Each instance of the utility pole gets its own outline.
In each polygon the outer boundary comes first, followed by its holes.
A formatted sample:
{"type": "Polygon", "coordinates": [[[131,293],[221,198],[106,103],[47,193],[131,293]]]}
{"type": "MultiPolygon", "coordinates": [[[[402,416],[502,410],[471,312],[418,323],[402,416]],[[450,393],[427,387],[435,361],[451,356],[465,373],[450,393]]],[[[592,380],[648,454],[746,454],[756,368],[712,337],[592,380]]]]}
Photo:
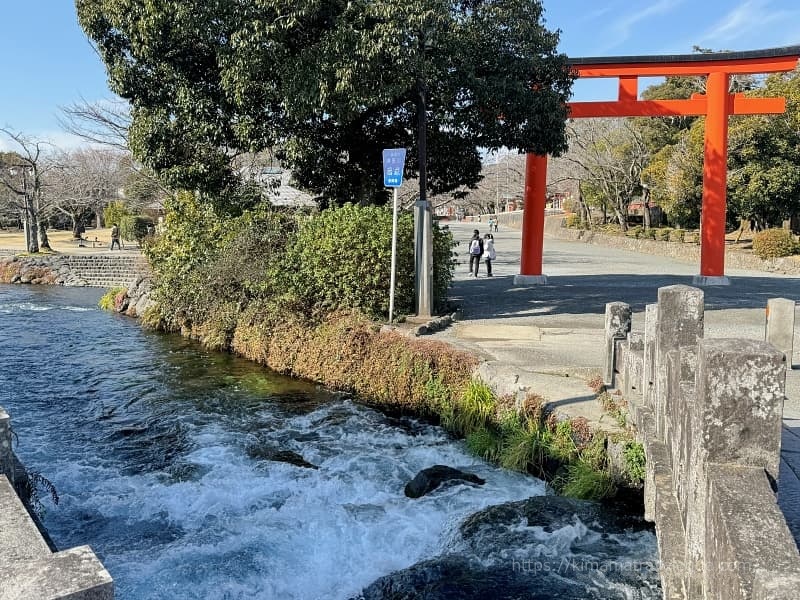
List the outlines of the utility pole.
{"type": "Polygon", "coordinates": [[[426,142],[427,120],[427,91],[424,77],[425,55],[425,49],[428,42],[424,34],[420,41],[421,62],[420,75],[417,80],[418,151],[419,173],[419,197],[414,206],[415,270],[415,297],[416,313],[418,317],[432,317],[433,299],[433,249],[432,212],[430,203],[427,199],[427,153],[426,142]]]}

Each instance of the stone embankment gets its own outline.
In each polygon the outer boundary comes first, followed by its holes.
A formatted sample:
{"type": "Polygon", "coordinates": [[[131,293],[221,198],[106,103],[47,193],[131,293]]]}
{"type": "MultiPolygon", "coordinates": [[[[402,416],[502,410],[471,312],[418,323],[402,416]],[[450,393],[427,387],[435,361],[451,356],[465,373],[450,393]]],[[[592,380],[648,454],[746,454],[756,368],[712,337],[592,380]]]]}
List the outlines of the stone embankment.
{"type": "Polygon", "coordinates": [[[0,513],[2,517],[0,547],[0,598],[7,600],[45,599],[52,600],[114,600],[113,579],[88,545],[53,553],[17,494],[16,488],[25,474],[12,450],[12,435],[9,415],[0,406],[0,513]]]}
{"type": "Polygon", "coordinates": [[[139,276],[149,273],[149,266],[145,258],[138,254],[115,254],[110,253],[93,255],[52,255],[0,257],[0,282],[28,284],[49,284],[54,285],[100,287],[107,288],[128,286],[139,276]]]}
{"type": "Polygon", "coordinates": [[[796,598],[800,587],[800,555],[787,522],[776,502],[776,488],[780,489],[781,431],[786,380],[786,358],[793,352],[785,332],[794,330],[794,302],[777,299],[770,302],[772,326],[767,327],[768,342],[740,339],[704,339],[704,292],[697,288],[678,285],[658,289],[658,303],[647,305],[643,332],[631,332],[631,306],[618,302],[606,306],[607,341],[606,379],[622,391],[646,453],[645,517],[656,523],[664,599],[775,600],[796,598]]]}

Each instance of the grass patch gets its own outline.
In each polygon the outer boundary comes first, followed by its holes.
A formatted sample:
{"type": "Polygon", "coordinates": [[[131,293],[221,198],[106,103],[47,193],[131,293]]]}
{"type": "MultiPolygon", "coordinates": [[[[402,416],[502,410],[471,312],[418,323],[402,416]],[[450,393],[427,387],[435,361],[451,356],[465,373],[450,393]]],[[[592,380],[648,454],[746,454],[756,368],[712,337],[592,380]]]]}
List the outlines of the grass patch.
{"type": "Polygon", "coordinates": [[[612,496],[616,493],[616,486],[611,476],[607,471],[595,469],[592,465],[584,461],[578,461],[568,466],[565,474],[554,480],[554,487],[563,495],[577,499],[596,500],[612,496]]]}
{"type": "Polygon", "coordinates": [[[103,310],[110,311],[117,309],[118,305],[118,297],[126,291],[124,287],[115,287],[110,289],[102,296],[98,302],[98,306],[103,310]]]}

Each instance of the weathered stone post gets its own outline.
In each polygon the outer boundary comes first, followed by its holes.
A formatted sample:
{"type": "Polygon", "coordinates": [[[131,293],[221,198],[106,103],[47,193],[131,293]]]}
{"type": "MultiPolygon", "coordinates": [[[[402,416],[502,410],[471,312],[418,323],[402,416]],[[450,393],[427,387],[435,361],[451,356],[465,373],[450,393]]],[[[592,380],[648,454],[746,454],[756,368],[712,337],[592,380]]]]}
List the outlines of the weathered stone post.
{"type": "Polygon", "coordinates": [[[14,463],[12,451],[12,441],[10,417],[1,406],[0,408],[0,475],[5,475],[12,483],[15,479],[13,471],[14,467],[14,463]]]}
{"type": "Polygon", "coordinates": [[[670,352],[683,348],[696,346],[704,331],[704,293],[700,289],[683,285],[676,285],[658,288],[658,306],[657,313],[655,362],[656,368],[654,406],[657,436],[661,439],[665,439],[665,417],[668,412],[667,405],[668,401],[667,356],[670,352]]]}
{"type": "MultiPolygon", "coordinates": [[[[783,355],[766,342],[738,339],[700,340],[696,381],[696,402],[692,417],[692,432],[688,473],[689,483],[686,522],[687,557],[691,567],[703,569],[703,586],[706,592],[726,586],[721,579],[733,577],[733,573],[720,565],[721,557],[712,550],[717,546],[711,521],[712,510],[719,510],[710,494],[710,474],[723,465],[727,467],[758,467],[773,481],[777,480],[780,457],[781,430],[785,380],[783,355]]],[[[749,578],[751,587],[755,566],[740,564],[734,576],[749,578]]],[[[722,508],[723,513],[728,512],[727,520],[736,510],[735,502],[732,506],[722,508]]],[[[753,541],[758,538],[758,531],[753,531],[753,541]]],[[[742,494],[751,493],[742,488],[742,494]]]]}
{"type": "Polygon", "coordinates": [[[793,344],[795,321],[795,301],[783,298],[768,299],[766,314],[765,340],[785,354],[787,368],[791,370],[793,358],[793,344]]]}
{"type": "Polygon", "coordinates": [[[652,408],[653,402],[655,383],[655,375],[656,371],[655,364],[656,337],[658,313],[658,304],[647,304],[645,314],[644,342],[643,361],[643,379],[641,383],[642,397],[643,405],[652,408]]]}
{"type": "Polygon", "coordinates": [[[614,373],[615,367],[616,345],[617,341],[624,340],[627,336],[631,329],[631,309],[628,304],[621,302],[606,303],[605,320],[605,340],[606,344],[605,361],[603,378],[605,383],[610,386],[614,387],[614,373]]]}

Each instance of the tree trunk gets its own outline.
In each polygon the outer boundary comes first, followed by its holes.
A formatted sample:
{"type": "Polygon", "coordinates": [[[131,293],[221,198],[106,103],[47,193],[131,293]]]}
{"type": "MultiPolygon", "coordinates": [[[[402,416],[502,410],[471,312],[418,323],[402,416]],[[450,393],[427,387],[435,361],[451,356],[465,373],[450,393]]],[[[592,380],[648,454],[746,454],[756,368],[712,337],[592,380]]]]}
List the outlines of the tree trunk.
{"type": "Polygon", "coordinates": [[[626,217],[618,207],[614,207],[614,212],[620,225],[622,232],[626,232],[628,230],[628,226],[626,217]]]}
{"type": "Polygon", "coordinates": [[[645,188],[643,191],[643,221],[644,229],[647,230],[651,228],[650,198],[650,194],[649,189],[645,188]]]}
{"type": "Polygon", "coordinates": [[[39,244],[40,248],[51,250],[47,233],[47,226],[45,221],[40,220],[38,229],[39,239],[39,244]]]}
{"type": "Polygon", "coordinates": [[[38,224],[38,220],[35,208],[30,197],[26,197],[26,214],[27,220],[26,239],[29,253],[39,253],[39,248],[37,236],[38,224]]]}
{"type": "Polygon", "coordinates": [[[103,215],[103,213],[101,209],[99,209],[95,211],[96,219],[96,228],[99,229],[104,227],[105,225],[103,215]]]}

